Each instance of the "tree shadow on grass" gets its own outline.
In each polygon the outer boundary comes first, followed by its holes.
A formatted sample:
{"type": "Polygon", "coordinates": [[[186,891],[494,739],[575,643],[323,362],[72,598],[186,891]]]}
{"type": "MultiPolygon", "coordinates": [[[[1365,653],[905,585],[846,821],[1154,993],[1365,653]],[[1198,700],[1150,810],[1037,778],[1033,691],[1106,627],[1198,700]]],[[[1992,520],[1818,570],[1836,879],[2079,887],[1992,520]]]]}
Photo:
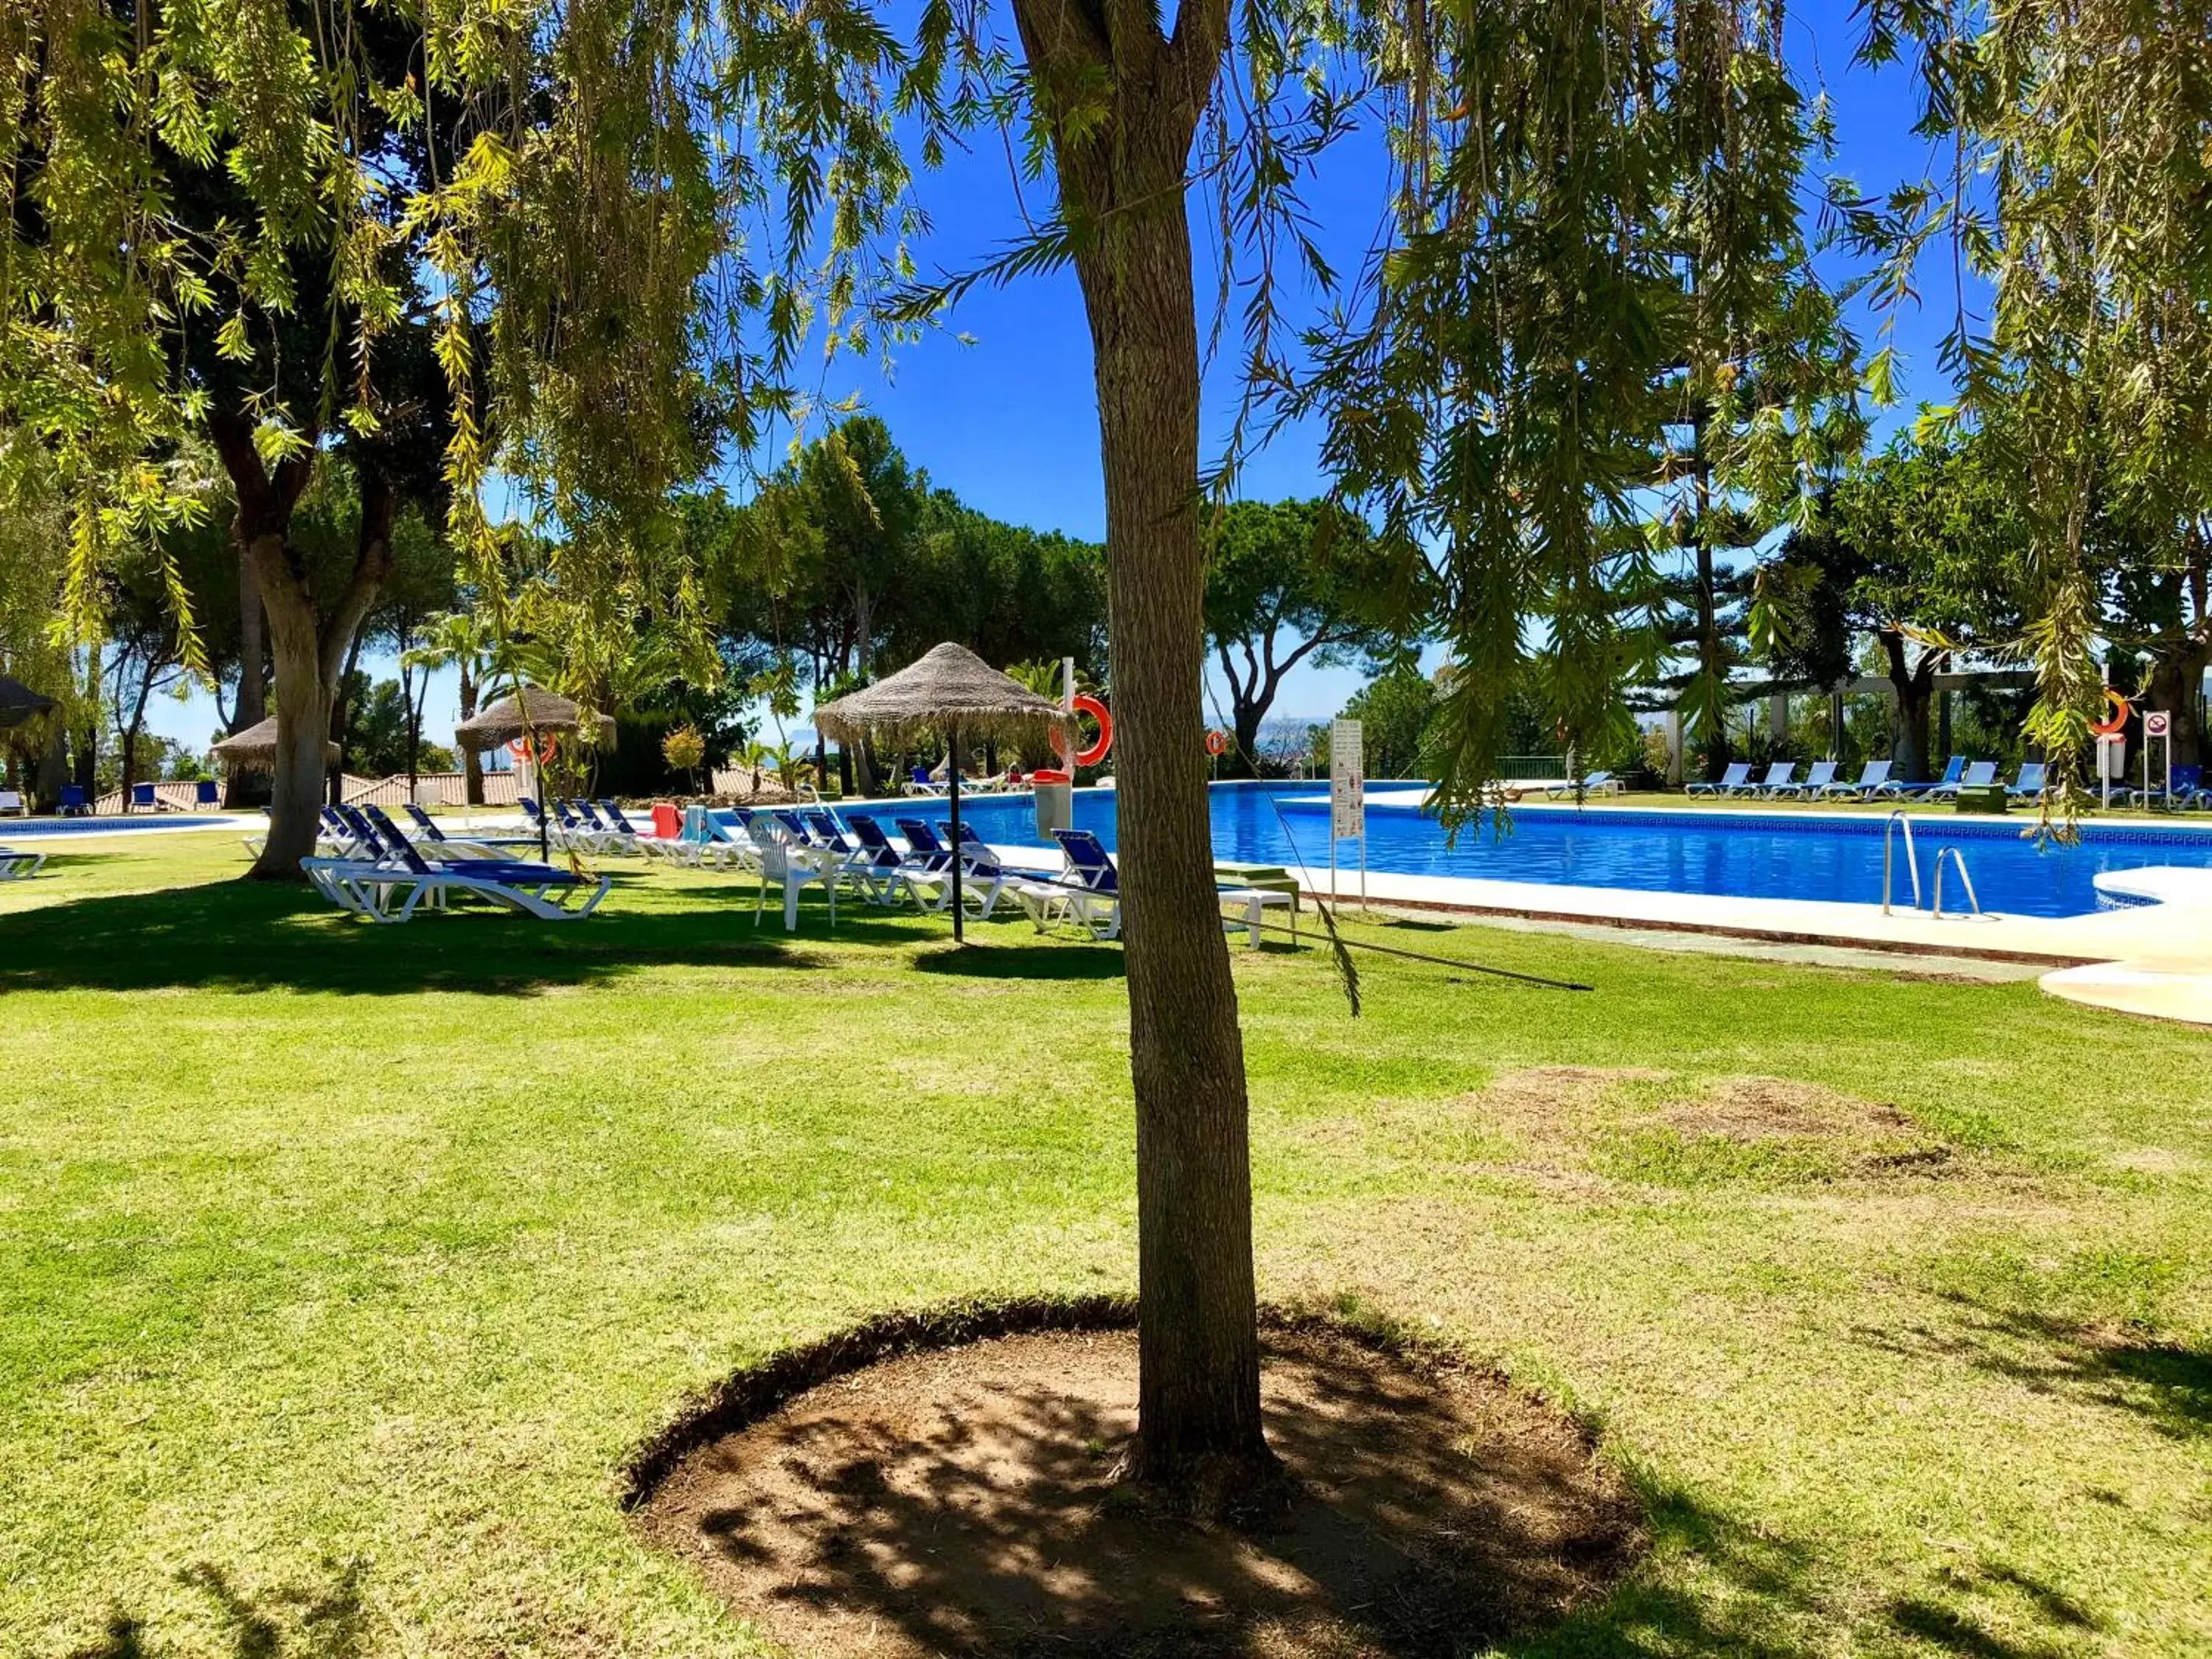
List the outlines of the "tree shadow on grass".
{"type": "Polygon", "coordinates": [[[1498,1652],[1521,1659],[1578,1659],[1582,1656],[1710,1656],[1713,1659],[1785,1659],[1808,1652],[1809,1626],[1822,1623],[1811,1553],[1803,1545],[1735,1520],[1680,1489],[1645,1480],[1638,1481],[1652,1548],[1644,1565],[1605,1601],[1577,1612],[1558,1626],[1500,1644],[1498,1652]]]}
{"type": "MultiPolygon", "coordinates": [[[[359,1659],[368,1649],[360,1563],[335,1566],[330,1583],[318,1586],[283,1585],[258,1598],[239,1590],[222,1570],[204,1561],[183,1571],[179,1579],[207,1595],[223,1626],[224,1638],[234,1659],[359,1659]]],[[[69,1659],[149,1659],[169,1650],[168,1644],[152,1642],[144,1621],[119,1612],[111,1616],[100,1640],[73,1650],[69,1659]]]]}
{"type": "Polygon", "coordinates": [[[959,978],[991,979],[1018,978],[1041,981],[1100,981],[1123,978],[1126,969],[1120,949],[1069,940],[1058,941],[1063,948],[1048,949],[1005,944],[975,937],[977,925],[970,923],[969,944],[957,947],[948,945],[918,955],[912,965],[920,972],[959,978]]]}
{"type": "Polygon", "coordinates": [[[236,881],[73,900],[11,915],[0,960],[0,991],[88,989],[124,992],[179,989],[245,992],[279,988],[345,994],[396,995],[433,990],[494,995],[527,995],[545,988],[589,984],[660,965],[822,969],[840,960],[823,947],[874,946],[901,951],[942,936],[943,921],[841,904],[834,931],[822,902],[801,902],[799,932],[787,934],[776,904],[756,922],[751,884],[663,887],[616,871],[616,885],[596,915],[579,921],[549,923],[477,905],[417,916],[403,926],[375,926],[340,912],[308,889],[236,881]]]}
{"type": "Polygon", "coordinates": [[[1917,1323],[1895,1331],[1862,1328],[1856,1333],[1863,1342],[1910,1358],[1942,1356],[2016,1382],[2039,1393],[2060,1394],[2135,1415],[2166,1437],[2185,1441],[2212,1434],[2212,1352],[2160,1340],[2140,1327],[2100,1328],[2026,1310],[1996,1307],[1954,1291],[1943,1298],[1962,1311],[1960,1324],[1941,1331],[1917,1323]]]}

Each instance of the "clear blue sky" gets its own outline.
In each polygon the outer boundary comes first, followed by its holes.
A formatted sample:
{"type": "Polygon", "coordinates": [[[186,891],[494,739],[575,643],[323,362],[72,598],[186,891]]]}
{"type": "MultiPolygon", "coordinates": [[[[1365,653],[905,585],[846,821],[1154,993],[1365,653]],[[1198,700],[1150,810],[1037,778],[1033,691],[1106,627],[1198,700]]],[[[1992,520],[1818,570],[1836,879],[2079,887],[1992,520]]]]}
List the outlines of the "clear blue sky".
{"type": "MultiPolygon", "coordinates": [[[[888,380],[869,363],[841,357],[818,385],[829,398],[855,393],[884,418],[912,461],[975,507],[1001,519],[1094,539],[1103,537],[1103,508],[1088,337],[1073,273],[1061,272],[970,294],[945,330],[902,350],[888,380]]],[[[1930,167],[1927,148],[1909,135],[1915,106],[1908,71],[1897,66],[1874,72],[1850,64],[1857,38],[1849,0],[1814,0],[1791,22],[1790,55],[1808,88],[1825,86],[1833,101],[1840,149],[1833,167],[1873,192],[1930,167]]],[[[917,196],[933,220],[933,235],[915,251],[924,270],[964,269],[1021,230],[1007,162],[993,136],[984,135],[973,150],[918,182],[917,196]]],[[[1307,205],[1344,269],[1351,266],[1374,232],[1379,207],[1375,137],[1348,140],[1307,192],[1307,205]]],[[[1901,385],[1907,403],[1946,394],[1932,347],[1949,320],[1948,275],[1931,272],[1923,311],[1904,319],[1899,333],[1907,357],[1901,385]]],[[[1288,433],[1248,465],[1243,491],[1259,499],[1318,493],[1322,487],[1310,434],[1288,433]]],[[[1323,719],[1337,711],[1360,682],[1354,669],[1296,671],[1274,708],[1278,717],[1323,719]]],[[[1234,313],[1208,374],[1205,413],[1208,443],[1217,447],[1235,400],[1236,331],[1234,313]]],[[[216,726],[211,701],[198,696],[185,705],[162,703],[152,718],[157,731],[200,746],[216,726]]],[[[425,725],[434,740],[446,736],[459,714],[449,676],[433,684],[425,725]]],[[[1201,263],[1212,258],[1206,204],[1194,204],[1201,263]]],[[[1212,276],[1200,273],[1200,307],[1211,312],[1212,276]]],[[[376,675],[397,672],[390,660],[364,664],[376,675]]]]}

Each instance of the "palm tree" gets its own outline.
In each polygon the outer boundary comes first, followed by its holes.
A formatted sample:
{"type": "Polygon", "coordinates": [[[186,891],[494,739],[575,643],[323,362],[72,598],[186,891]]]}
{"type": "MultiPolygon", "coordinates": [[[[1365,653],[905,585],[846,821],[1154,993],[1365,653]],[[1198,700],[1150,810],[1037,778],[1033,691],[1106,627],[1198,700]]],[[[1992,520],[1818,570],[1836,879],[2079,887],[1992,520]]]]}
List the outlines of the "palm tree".
{"type": "MultiPolygon", "coordinates": [[[[489,622],[471,612],[457,611],[427,619],[418,633],[422,643],[402,655],[403,665],[428,671],[452,665],[459,670],[459,713],[464,721],[475,714],[484,672],[495,645],[489,622]]],[[[482,764],[478,754],[471,749],[464,755],[465,801],[471,807],[484,805],[482,764]]]]}

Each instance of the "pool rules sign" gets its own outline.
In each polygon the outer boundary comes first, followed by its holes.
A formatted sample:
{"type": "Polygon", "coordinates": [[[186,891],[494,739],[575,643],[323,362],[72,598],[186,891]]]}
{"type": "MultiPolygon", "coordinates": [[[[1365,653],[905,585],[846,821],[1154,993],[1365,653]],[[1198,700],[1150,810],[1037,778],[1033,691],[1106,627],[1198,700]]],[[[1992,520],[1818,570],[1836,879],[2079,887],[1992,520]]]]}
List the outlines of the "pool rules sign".
{"type": "Polygon", "coordinates": [[[1359,720],[1339,719],[1332,722],[1330,732],[1332,833],[1336,839],[1364,839],[1363,728],[1359,720]]]}
{"type": "Polygon", "coordinates": [[[1362,724],[1357,720],[1338,719],[1330,727],[1331,803],[1330,892],[1334,897],[1337,891],[1337,848],[1342,840],[1352,839],[1359,842],[1360,890],[1363,908],[1365,903],[1366,869],[1364,836],[1364,782],[1362,724]]]}

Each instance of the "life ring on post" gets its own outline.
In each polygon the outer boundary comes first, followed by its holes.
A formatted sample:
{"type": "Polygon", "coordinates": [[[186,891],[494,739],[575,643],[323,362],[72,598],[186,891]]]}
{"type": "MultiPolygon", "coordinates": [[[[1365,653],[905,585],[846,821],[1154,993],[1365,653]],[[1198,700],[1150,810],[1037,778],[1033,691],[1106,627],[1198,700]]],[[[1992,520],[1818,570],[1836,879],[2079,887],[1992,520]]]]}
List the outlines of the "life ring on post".
{"type": "Polygon", "coordinates": [[[1225,754],[1229,747],[1229,741],[1225,734],[1218,729],[1209,729],[1206,734],[1205,749],[1209,757],[1218,757],[1225,754]]]}
{"type": "Polygon", "coordinates": [[[510,740],[505,746],[518,762],[534,763],[541,765],[552,758],[557,748],[557,737],[549,732],[538,736],[534,758],[530,743],[526,738],[520,738],[510,740]]]}
{"type": "Polygon", "coordinates": [[[2089,730],[2100,737],[2117,736],[2124,732],[2132,712],[2130,703],[2123,696],[2107,686],[2102,694],[2113,710],[2111,719],[2102,722],[2092,722],[2089,730]]]}
{"type": "Polygon", "coordinates": [[[1087,693],[1074,696],[1071,707],[1073,712],[1090,714],[1098,725],[1098,736],[1092,744],[1074,753],[1072,757],[1072,766],[1094,766],[1103,760],[1111,749],[1114,734],[1113,720],[1109,709],[1100,699],[1087,693]]]}

